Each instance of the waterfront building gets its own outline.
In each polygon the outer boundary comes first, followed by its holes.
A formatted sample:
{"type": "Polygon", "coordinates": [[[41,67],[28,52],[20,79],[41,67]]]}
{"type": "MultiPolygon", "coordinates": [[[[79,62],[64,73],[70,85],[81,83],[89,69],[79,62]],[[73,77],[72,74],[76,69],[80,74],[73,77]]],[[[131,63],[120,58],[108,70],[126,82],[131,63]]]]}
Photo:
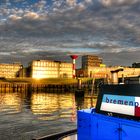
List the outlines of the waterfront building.
{"type": "Polygon", "coordinates": [[[88,69],[80,69],[76,71],[77,77],[87,77],[102,78],[108,78],[106,79],[110,80],[112,79],[111,75],[111,71],[114,71],[121,68],[123,69],[123,71],[119,71],[118,74],[118,78],[125,77],[130,77],[139,76],[140,74],[140,68],[134,68],[124,67],[115,66],[111,67],[88,67],[88,69]]]}
{"type": "Polygon", "coordinates": [[[8,64],[6,63],[1,63],[0,66],[0,77],[3,78],[14,78],[18,76],[18,72],[24,67],[19,63],[8,64]]]}
{"type": "Polygon", "coordinates": [[[84,55],[86,56],[82,56],[82,67],[81,69],[77,69],[76,72],[76,76],[79,77],[89,77],[100,78],[104,78],[111,79],[112,73],[111,75],[111,71],[114,71],[121,68],[123,69],[123,71],[119,71],[118,74],[118,76],[119,78],[124,77],[130,77],[139,76],[140,74],[140,63],[136,63],[132,64],[133,67],[132,68],[128,67],[124,67],[116,66],[108,67],[104,64],[102,64],[102,60],[99,56],[93,55],[84,55]]]}
{"type": "Polygon", "coordinates": [[[84,55],[86,56],[82,56],[82,69],[88,69],[88,67],[100,67],[100,66],[102,63],[102,58],[98,57],[100,56],[92,55],[84,55]]]}
{"type": "Polygon", "coordinates": [[[72,63],[67,63],[58,61],[44,60],[35,60],[31,62],[30,67],[31,75],[29,75],[33,78],[72,78],[72,63]]]}

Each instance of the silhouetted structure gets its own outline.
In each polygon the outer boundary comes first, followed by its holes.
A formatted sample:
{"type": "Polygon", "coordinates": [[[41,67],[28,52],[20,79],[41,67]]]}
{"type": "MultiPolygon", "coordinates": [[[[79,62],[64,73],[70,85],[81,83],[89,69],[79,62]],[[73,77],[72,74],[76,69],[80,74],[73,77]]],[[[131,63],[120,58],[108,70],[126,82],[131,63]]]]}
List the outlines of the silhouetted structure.
{"type": "Polygon", "coordinates": [[[132,67],[135,68],[140,68],[140,63],[135,62],[135,63],[132,64],[132,67]]]}

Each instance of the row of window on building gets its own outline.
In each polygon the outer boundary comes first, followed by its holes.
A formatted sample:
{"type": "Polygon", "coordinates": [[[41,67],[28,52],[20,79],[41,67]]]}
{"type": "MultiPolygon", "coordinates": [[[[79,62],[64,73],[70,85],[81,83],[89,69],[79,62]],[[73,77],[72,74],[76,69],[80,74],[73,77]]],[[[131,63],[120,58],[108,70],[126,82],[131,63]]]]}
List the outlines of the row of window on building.
{"type": "MultiPolygon", "coordinates": [[[[0,64],[0,77],[11,78],[20,77],[24,77],[41,78],[55,78],[64,77],[71,78],[73,73],[72,69],[73,67],[72,63],[67,63],[58,61],[42,60],[35,60],[31,62],[27,68],[23,68],[23,65],[19,63],[7,64],[0,64]]],[[[82,57],[82,68],[77,71],[77,76],[81,75],[86,76],[86,77],[90,75],[89,73],[92,71],[98,73],[104,73],[105,70],[101,67],[106,67],[106,70],[110,70],[110,68],[105,66],[105,64],[102,64],[102,60],[100,57],[93,55],[87,55],[82,57]],[[96,70],[95,68],[96,66],[96,70]]],[[[140,67],[140,63],[133,63],[132,67],[135,68],[135,67],[138,68],[140,67]]],[[[139,73],[139,69],[138,72],[136,73],[139,73]]]]}
{"type": "Polygon", "coordinates": [[[54,61],[42,60],[35,60],[37,61],[33,61],[30,66],[31,76],[33,78],[55,78],[64,77],[71,78],[72,76],[72,64],[70,63],[66,63],[58,61],[54,61]]]}
{"type": "Polygon", "coordinates": [[[35,60],[31,62],[27,68],[23,68],[23,65],[21,64],[14,64],[16,63],[10,64],[0,64],[0,77],[5,78],[25,77],[40,78],[55,78],[64,77],[71,78],[72,76],[72,64],[70,63],[66,63],[58,61],[39,60],[38,60],[35,60]]]}
{"type": "Polygon", "coordinates": [[[52,67],[54,68],[57,67],[55,68],[60,67],[67,68],[71,68],[71,63],[63,63],[59,61],[55,61],[41,60],[35,60],[37,61],[33,61],[31,65],[39,67],[52,67]]]}

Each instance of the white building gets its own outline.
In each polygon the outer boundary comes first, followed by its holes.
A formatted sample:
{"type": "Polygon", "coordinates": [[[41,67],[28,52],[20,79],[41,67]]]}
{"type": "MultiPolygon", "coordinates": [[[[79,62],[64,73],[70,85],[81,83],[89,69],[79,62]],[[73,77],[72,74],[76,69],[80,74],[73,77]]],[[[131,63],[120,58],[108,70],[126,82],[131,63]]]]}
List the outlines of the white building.
{"type": "Polygon", "coordinates": [[[72,65],[71,63],[67,63],[58,61],[42,60],[35,60],[33,61],[32,61],[30,66],[31,68],[31,77],[34,78],[62,78],[60,77],[65,78],[72,78],[72,65]]]}

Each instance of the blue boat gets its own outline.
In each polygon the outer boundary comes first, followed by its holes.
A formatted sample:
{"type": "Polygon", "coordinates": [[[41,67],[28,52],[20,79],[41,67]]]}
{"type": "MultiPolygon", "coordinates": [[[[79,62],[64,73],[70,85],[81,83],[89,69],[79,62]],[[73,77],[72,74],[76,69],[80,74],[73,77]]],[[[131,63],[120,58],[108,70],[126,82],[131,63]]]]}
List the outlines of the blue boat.
{"type": "Polygon", "coordinates": [[[78,121],[77,125],[78,133],[78,140],[131,140],[135,139],[139,140],[140,138],[140,84],[126,84],[122,85],[104,85],[101,87],[97,102],[96,108],[82,110],[78,111],[78,121]]]}

